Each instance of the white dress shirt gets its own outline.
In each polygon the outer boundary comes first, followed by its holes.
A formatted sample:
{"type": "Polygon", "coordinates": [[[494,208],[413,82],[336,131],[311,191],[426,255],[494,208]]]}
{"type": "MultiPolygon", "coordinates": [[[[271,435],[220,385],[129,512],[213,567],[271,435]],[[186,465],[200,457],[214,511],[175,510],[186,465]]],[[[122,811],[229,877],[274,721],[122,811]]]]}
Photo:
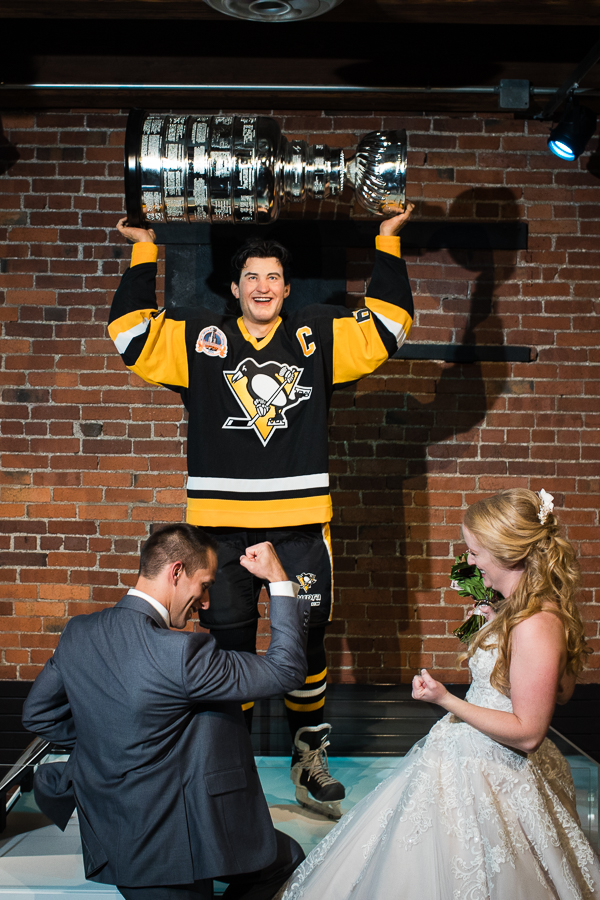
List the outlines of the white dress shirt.
{"type": "Polygon", "coordinates": [[[143,599],[146,601],[158,611],[168,627],[170,627],[170,616],[169,612],[165,606],[151,596],[141,591],[134,588],[128,589],[128,594],[134,595],[143,599]]]}
{"type": "Polygon", "coordinates": [[[285,581],[283,582],[277,582],[269,583],[269,587],[270,595],[287,596],[297,598],[301,586],[298,583],[290,581],[285,581]]]}

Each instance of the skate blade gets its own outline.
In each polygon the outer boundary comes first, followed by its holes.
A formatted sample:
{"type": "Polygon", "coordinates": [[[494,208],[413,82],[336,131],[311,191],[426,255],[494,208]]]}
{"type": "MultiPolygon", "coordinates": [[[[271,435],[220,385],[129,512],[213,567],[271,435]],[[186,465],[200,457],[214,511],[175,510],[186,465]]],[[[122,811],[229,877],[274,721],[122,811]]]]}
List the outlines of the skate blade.
{"type": "Polygon", "coordinates": [[[343,814],[341,808],[341,800],[320,802],[313,798],[305,787],[296,785],[295,797],[297,801],[301,806],[335,821],[339,820],[343,814]]]}

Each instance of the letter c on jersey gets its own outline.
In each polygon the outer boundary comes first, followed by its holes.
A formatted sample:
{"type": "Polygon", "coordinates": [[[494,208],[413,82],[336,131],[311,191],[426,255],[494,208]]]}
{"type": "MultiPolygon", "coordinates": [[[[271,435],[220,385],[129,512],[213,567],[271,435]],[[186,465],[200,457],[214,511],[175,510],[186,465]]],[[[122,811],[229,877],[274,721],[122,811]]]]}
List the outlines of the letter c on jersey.
{"type": "Polygon", "coordinates": [[[303,326],[297,330],[296,334],[303,352],[306,357],[308,357],[314,353],[316,346],[314,342],[307,343],[307,338],[312,337],[312,332],[311,328],[307,326],[303,326]]]}

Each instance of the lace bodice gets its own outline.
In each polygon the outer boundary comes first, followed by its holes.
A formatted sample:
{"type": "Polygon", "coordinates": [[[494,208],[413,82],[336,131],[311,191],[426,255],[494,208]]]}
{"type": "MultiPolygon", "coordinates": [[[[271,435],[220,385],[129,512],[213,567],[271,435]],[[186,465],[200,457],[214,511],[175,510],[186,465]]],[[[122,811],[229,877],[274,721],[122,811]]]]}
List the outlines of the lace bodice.
{"type": "Polygon", "coordinates": [[[478,648],[474,655],[469,659],[469,666],[472,677],[472,682],[465,699],[474,705],[507,712],[512,712],[512,704],[510,699],[495,689],[490,683],[490,677],[497,658],[497,650],[478,648]]]}

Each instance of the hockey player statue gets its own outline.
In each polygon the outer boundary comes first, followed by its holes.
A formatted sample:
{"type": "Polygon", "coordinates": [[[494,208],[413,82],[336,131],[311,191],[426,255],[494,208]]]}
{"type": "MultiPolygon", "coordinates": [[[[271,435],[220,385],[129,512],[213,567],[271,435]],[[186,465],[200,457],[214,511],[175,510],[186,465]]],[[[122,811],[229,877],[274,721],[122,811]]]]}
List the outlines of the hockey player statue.
{"type": "MultiPolygon", "coordinates": [[[[356,311],[330,305],[307,306],[286,316],[283,307],[291,289],[288,251],[275,241],[252,239],[233,256],[231,291],[239,303],[239,316],[219,315],[207,309],[157,311],[155,288],[157,250],[153,231],[119,222],[117,228],[124,237],[134,242],[131,262],[114,297],[108,330],[126,366],[145,380],[178,391],[189,413],[188,444],[187,521],[208,531],[219,543],[218,575],[210,594],[210,608],[200,612],[200,622],[212,632],[222,648],[256,652],[257,602],[262,585],[238,564],[246,546],[265,540],[273,544],[289,576],[311,601],[307,680],[301,688],[284,696],[293,747],[291,776],[299,803],[335,819],[340,817],[344,786],[329,774],[326,751],[331,726],[323,720],[327,673],[324,638],[332,612],[332,559],[329,522],[332,515],[328,469],[328,412],[333,391],[374,371],[396,351],[409,333],[413,316],[412,295],[398,235],[414,208],[408,203],[406,210],[382,221],[376,243],[376,261],[364,306],[356,311]],[[206,421],[213,425],[210,439],[202,438],[206,421]]],[[[244,712],[251,723],[251,705],[244,712]]]]}

